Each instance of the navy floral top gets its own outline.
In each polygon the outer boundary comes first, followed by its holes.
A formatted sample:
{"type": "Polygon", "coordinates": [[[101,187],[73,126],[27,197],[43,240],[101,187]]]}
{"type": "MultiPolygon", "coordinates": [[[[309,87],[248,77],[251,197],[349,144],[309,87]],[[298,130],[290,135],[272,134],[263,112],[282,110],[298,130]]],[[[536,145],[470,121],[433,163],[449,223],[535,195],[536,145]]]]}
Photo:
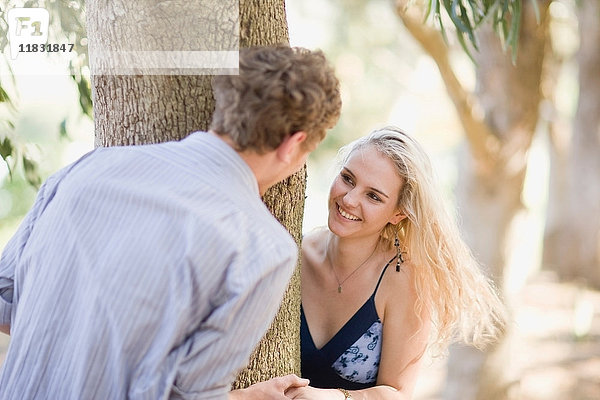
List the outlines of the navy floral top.
{"type": "Polygon", "coordinates": [[[375,386],[380,362],[383,326],[375,308],[375,297],[382,278],[388,266],[395,258],[386,263],[373,293],[363,305],[350,319],[321,349],[317,349],[314,343],[307,324],[303,308],[301,308],[301,369],[302,377],[310,379],[310,386],[321,388],[344,388],[350,390],[357,390],[375,386]]]}

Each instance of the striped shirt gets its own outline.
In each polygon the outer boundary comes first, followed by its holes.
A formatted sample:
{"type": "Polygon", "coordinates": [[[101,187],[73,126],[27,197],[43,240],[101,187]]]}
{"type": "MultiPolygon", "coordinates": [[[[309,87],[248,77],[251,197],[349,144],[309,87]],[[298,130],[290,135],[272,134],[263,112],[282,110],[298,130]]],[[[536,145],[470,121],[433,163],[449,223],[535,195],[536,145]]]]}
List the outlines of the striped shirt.
{"type": "Polygon", "coordinates": [[[0,375],[0,399],[225,399],[237,369],[241,368],[273,319],[296,261],[297,247],[285,229],[275,220],[260,199],[257,182],[250,168],[231,147],[214,135],[198,132],[179,142],[127,147],[99,148],[50,177],[41,188],[35,203],[0,258],[0,324],[11,325],[11,341],[0,375]]]}

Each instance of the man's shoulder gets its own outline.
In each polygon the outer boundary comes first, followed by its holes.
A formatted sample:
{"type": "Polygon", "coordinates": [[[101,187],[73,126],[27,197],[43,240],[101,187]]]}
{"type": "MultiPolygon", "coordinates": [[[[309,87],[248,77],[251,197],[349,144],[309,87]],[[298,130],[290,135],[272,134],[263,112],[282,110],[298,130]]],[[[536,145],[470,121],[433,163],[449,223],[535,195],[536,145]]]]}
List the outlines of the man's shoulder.
{"type": "Polygon", "coordinates": [[[255,202],[245,202],[241,204],[234,202],[229,203],[230,211],[223,216],[227,221],[227,226],[230,233],[235,236],[246,235],[249,241],[254,242],[257,247],[285,247],[286,250],[295,249],[295,243],[287,229],[275,218],[261,200],[257,198],[255,202]]]}

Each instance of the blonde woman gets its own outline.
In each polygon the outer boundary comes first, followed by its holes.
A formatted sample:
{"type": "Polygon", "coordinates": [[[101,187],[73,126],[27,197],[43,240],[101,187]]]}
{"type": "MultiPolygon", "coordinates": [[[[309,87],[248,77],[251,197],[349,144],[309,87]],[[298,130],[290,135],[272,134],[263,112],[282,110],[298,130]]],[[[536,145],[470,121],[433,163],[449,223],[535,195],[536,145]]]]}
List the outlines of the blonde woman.
{"type": "Polygon", "coordinates": [[[503,306],[490,282],[482,273],[460,236],[454,221],[447,212],[434,181],[430,161],[421,147],[413,138],[393,126],[373,132],[347,146],[342,168],[330,188],[328,228],[308,234],[303,240],[301,334],[302,348],[302,377],[310,379],[310,386],[290,390],[285,395],[298,399],[411,399],[420,363],[428,347],[440,353],[456,338],[480,347],[498,336],[504,327],[503,306]]]}

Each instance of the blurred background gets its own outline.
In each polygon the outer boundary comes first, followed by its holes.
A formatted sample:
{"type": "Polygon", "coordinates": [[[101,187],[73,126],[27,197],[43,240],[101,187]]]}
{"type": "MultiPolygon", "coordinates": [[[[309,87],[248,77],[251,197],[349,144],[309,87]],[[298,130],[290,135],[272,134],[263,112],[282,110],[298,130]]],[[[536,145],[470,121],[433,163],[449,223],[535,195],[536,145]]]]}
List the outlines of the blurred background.
{"type": "MultiPolygon", "coordinates": [[[[415,399],[469,399],[468,391],[479,392],[482,399],[581,400],[600,399],[600,104],[600,73],[597,69],[600,51],[600,1],[558,0],[524,4],[520,39],[516,62],[496,34],[482,28],[470,57],[454,33],[450,22],[441,20],[447,35],[445,43],[440,33],[439,21],[425,20],[422,4],[377,0],[286,0],[290,45],[322,49],[334,65],[342,85],[343,108],[341,120],[322,144],[309,158],[304,231],[326,224],[328,188],[336,172],[337,149],[376,128],[393,124],[416,136],[428,152],[444,194],[477,258],[500,288],[513,312],[513,326],[501,345],[486,354],[455,346],[447,357],[430,359],[422,366],[415,399]]],[[[0,152],[7,136],[20,157],[8,156],[0,165],[0,250],[4,247],[34,200],[36,189],[33,185],[93,148],[93,122],[82,111],[78,79],[65,74],[13,76],[9,72],[7,49],[0,64],[0,86],[11,101],[0,101],[0,152]]],[[[5,351],[9,339],[2,334],[0,350],[5,351]]],[[[78,2],[63,2],[72,8],[78,2]]]]}

